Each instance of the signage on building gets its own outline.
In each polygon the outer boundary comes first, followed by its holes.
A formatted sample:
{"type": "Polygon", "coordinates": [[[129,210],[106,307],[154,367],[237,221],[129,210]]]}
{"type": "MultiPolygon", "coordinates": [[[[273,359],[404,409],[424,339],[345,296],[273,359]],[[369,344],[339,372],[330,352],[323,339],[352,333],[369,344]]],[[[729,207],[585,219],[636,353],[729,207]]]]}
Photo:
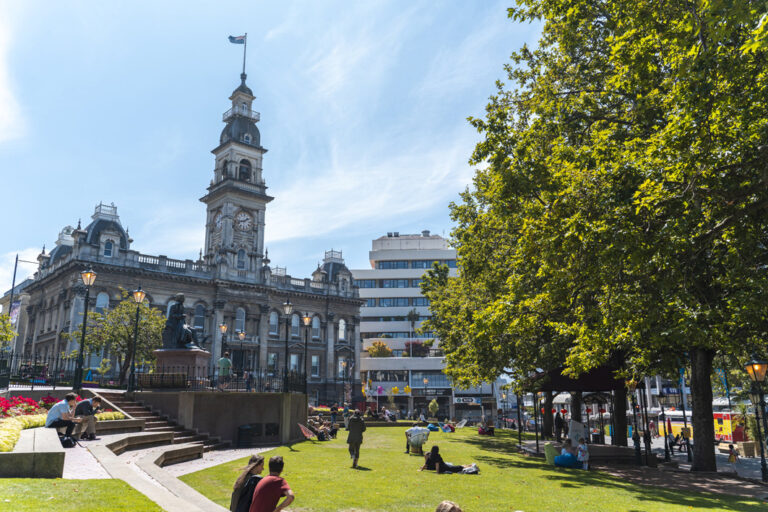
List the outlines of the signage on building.
{"type": "Polygon", "coordinates": [[[477,397],[454,397],[454,403],[459,404],[471,404],[480,405],[481,403],[481,398],[477,397]]]}

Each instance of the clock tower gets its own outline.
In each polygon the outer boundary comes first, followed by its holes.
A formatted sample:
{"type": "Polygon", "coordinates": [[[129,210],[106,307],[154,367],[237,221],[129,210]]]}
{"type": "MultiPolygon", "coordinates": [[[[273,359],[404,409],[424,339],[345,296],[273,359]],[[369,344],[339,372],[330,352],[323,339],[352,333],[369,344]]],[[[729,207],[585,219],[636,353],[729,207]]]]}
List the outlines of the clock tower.
{"type": "Polygon", "coordinates": [[[264,251],[264,232],[266,204],[274,199],[266,194],[266,187],[262,174],[262,159],[267,150],[260,145],[260,134],[256,124],[260,119],[260,114],[252,110],[253,93],[246,83],[246,73],[240,75],[241,83],[230,96],[232,106],[223,116],[222,120],[226,125],[221,133],[219,145],[211,151],[215,157],[214,176],[205,196],[199,199],[207,205],[206,221],[205,262],[216,267],[219,278],[237,278],[259,283],[264,251]]]}

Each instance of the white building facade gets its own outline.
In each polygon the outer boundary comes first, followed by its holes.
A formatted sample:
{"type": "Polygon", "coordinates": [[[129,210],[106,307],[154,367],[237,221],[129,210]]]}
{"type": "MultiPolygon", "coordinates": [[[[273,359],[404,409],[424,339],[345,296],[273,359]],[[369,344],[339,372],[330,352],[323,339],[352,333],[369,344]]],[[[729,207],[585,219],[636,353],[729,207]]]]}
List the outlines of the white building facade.
{"type": "Polygon", "coordinates": [[[377,400],[380,406],[391,404],[404,415],[410,413],[427,415],[427,405],[435,398],[439,404],[438,417],[479,419],[483,415],[495,410],[497,403],[495,396],[496,384],[489,384],[466,390],[455,389],[450,379],[443,372],[445,365],[439,342],[430,332],[418,332],[423,323],[430,315],[428,300],[421,293],[420,284],[425,273],[436,262],[447,265],[451,276],[457,276],[456,253],[444,238],[426,230],[419,234],[403,234],[393,232],[372,241],[372,249],[369,254],[371,269],[351,269],[362,303],[360,317],[360,335],[363,343],[360,363],[361,381],[367,383],[369,401],[377,400]],[[392,357],[370,357],[368,350],[375,342],[383,342],[392,352],[392,357]]]}

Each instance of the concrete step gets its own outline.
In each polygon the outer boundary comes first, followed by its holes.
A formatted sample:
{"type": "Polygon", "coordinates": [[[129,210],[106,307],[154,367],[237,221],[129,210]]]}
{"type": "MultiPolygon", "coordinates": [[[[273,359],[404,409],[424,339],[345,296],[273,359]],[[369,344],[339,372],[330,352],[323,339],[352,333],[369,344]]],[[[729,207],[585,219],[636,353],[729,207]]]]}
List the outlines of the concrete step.
{"type": "Polygon", "coordinates": [[[165,426],[161,427],[145,428],[145,432],[163,432],[174,433],[174,431],[173,427],[168,426],[165,426]]]}
{"type": "Polygon", "coordinates": [[[204,449],[203,447],[204,452],[207,452],[215,450],[225,449],[230,447],[230,443],[228,442],[219,442],[219,443],[208,445],[204,445],[204,449]]]}
{"type": "Polygon", "coordinates": [[[181,436],[174,436],[172,444],[179,444],[195,442],[202,441],[203,445],[208,436],[204,434],[193,434],[195,435],[181,436]]]}

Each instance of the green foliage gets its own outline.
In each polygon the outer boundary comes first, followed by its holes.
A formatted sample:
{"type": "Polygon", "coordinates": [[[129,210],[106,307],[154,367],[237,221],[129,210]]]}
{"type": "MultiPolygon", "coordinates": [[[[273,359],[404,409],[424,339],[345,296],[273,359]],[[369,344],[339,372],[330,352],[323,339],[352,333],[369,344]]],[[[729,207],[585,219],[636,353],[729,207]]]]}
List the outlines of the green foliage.
{"type": "MultiPolygon", "coordinates": [[[[425,327],[437,333],[446,352],[447,372],[459,383],[476,384],[508,371],[520,381],[536,368],[550,369],[565,365],[568,374],[579,374],[606,363],[618,368],[624,376],[670,372],[690,362],[694,420],[711,426],[711,365],[716,354],[729,354],[739,368],[752,350],[763,351],[768,324],[762,303],[768,292],[768,276],[763,269],[768,258],[768,70],[764,46],[742,48],[764,24],[765,1],[679,3],[647,0],[523,0],[509,15],[517,21],[544,20],[539,48],[517,50],[506,70],[511,86],[499,83],[483,118],[470,121],[483,136],[470,161],[478,166],[472,186],[450,210],[456,226],[451,236],[462,268],[459,278],[448,278],[446,268],[432,267],[421,286],[433,314],[425,327]]],[[[714,470],[713,432],[706,432],[695,446],[694,469],[714,470]]]]}
{"type": "Polygon", "coordinates": [[[17,334],[13,329],[11,323],[9,314],[0,314],[0,347],[3,347],[14,338],[17,334]]]}
{"type": "MultiPolygon", "coordinates": [[[[86,331],[85,347],[87,351],[96,351],[105,348],[117,356],[120,362],[120,382],[125,382],[126,373],[131,364],[131,353],[134,342],[134,331],[136,323],[136,315],[137,305],[126,290],[122,290],[122,301],[113,308],[102,313],[94,312],[88,314],[88,325],[86,331]]],[[[152,351],[162,347],[162,331],[165,323],[165,319],[161,312],[153,308],[146,301],[139,305],[138,340],[136,347],[136,355],[137,361],[153,359],[152,351]]],[[[79,342],[81,334],[79,330],[67,335],[79,342]]]]}
{"type": "Polygon", "coordinates": [[[391,357],[393,352],[391,348],[385,343],[381,341],[374,341],[368,349],[369,357],[391,357]]]}
{"type": "Polygon", "coordinates": [[[439,405],[436,399],[433,399],[428,405],[428,409],[432,417],[435,417],[439,409],[439,405]]]}

